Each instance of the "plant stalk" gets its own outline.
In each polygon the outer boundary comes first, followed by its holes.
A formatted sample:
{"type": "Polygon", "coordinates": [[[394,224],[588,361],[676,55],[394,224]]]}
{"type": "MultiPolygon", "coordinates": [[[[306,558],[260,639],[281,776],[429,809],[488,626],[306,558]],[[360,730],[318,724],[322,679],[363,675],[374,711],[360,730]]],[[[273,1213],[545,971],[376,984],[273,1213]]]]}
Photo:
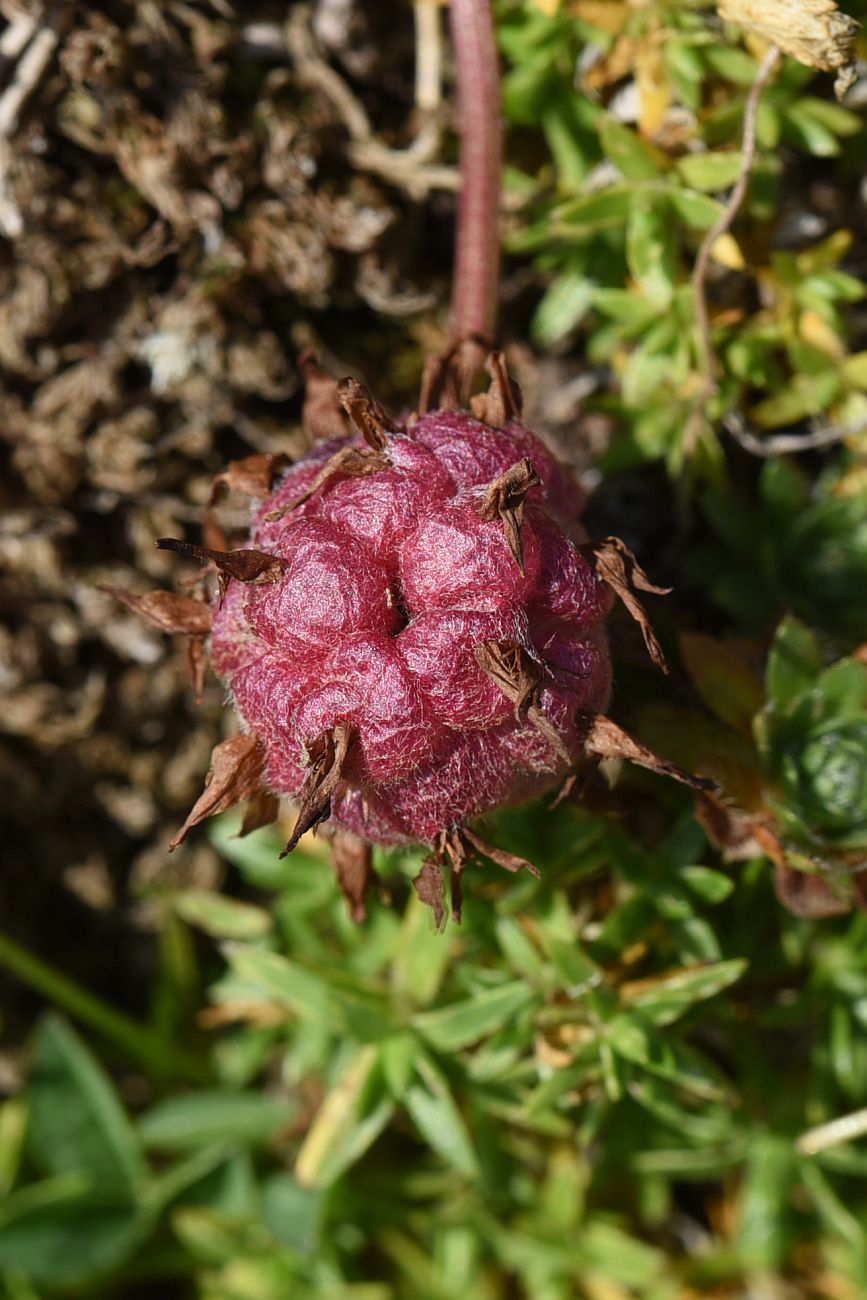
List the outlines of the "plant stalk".
{"type": "Polygon", "coordinates": [[[497,322],[500,257],[499,223],[503,135],[500,102],[500,79],[491,0],[451,0],[451,26],[457,74],[458,103],[461,126],[460,169],[461,176],[453,276],[451,333],[454,342],[469,336],[480,336],[489,347],[494,342],[497,322]]]}

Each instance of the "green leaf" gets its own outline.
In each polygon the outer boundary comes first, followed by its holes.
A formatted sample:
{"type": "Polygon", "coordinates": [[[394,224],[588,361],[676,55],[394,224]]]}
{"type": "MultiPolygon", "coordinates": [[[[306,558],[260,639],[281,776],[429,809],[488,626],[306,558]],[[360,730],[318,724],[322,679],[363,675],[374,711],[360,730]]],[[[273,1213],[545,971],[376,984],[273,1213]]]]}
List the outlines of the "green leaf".
{"type": "Polygon", "coordinates": [[[297,1110],[285,1100],[258,1092],[236,1093],[212,1090],[171,1097],[146,1110],[138,1122],[139,1134],[146,1147],[170,1151],[181,1151],[214,1145],[264,1145],[289,1124],[297,1110]]]}
{"type": "Polygon", "coordinates": [[[731,895],[735,887],[735,880],[721,872],[702,866],[688,866],[680,869],[678,875],[693,893],[706,902],[712,905],[720,903],[731,895]]]}
{"type": "Polygon", "coordinates": [[[543,348],[552,346],[568,335],[585,317],[592,304],[594,288],[593,280],[582,268],[561,273],[552,282],[538,305],[532,321],[531,332],[534,343],[543,348]]]}
{"type": "Polygon", "coordinates": [[[717,200],[695,190],[672,186],[667,191],[670,202],[680,218],[689,226],[699,230],[707,230],[716,222],[724,210],[723,205],[717,200]]]}
{"type": "Polygon", "coordinates": [[[766,676],[767,695],[777,708],[784,709],[799,696],[812,688],[822,669],[822,661],[818,641],[805,625],[795,618],[787,617],[778,627],[768,660],[766,676]]]}
{"type": "Polygon", "coordinates": [[[638,1009],[656,1025],[668,1025],[676,1020],[695,1003],[711,998],[738,980],[749,964],[741,958],[705,965],[690,967],[638,982],[633,987],[625,986],[623,992],[624,1000],[638,1009]]]}
{"type": "Polygon", "coordinates": [[[429,1043],[440,1051],[451,1052],[467,1046],[491,1034],[535,1000],[534,990],[524,981],[520,980],[481,992],[471,999],[417,1015],[413,1018],[412,1025],[429,1043]]]}
{"type": "Polygon", "coordinates": [[[600,116],[597,128],[603,151],[628,180],[637,181],[656,179],[666,161],[662,154],[645,143],[638,135],[609,115],[600,116]]]}
{"type": "Polygon", "coordinates": [[[152,1227],[149,1217],[135,1208],[120,1206],[110,1192],[101,1191],[84,1192],[63,1188],[59,1179],[32,1188],[45,1194],[37,1197],[24,1193],[9,1197],[0,1212],[0,1273],[20,1273],[35,1285],[55,1288],[81,1285],[122,1265],[142,1243],[152,1227]]]}
{"type": "Polygon", "coordinates": [[[272,1176],[264,1184],[262,1191],[262,1219],[265,1226],[277,1241],[305,1254],[312,1254],[319,1246],[324,1207],[324,1197],[318,1190],[302,1187],[290,1174],[280,1173],[272,1176]]]}
{"type": "Polygon", "coordinates": [[[660,311],[669,305],[673,296],[677,264],[677,254],[674,226],[666,197],[637,192],[631,205],[627,225],[626,248],[629,270],[655,308],[660,311]]]}
{"type": "Polygon", "coordinates": [[[679,159],[676,164],[677,172],[692,189],[711,193],[729,188],[736,182],[743,163],[743,154],[739,151],[712,152],[688,154],[679,159]]]}
{"type": "Polygon", "coordinates": [[[188,923],[219,939],[248,940],[260,937],[272,928],[272,919],[263,909],[224,896],[213,891],[201,889],[189,889],[176,894],[173,901],[176,912],[188,923]]]}
{"type": "Polygon", "coordinates": [[[416,1064],[422,1083],[411,1085],[404,1094],[403,1103],[422,1136],[444,1160],[466,1178],[476,1178],[479,1173],[478,1161],[467,1128],[451,1094],[443,1075],[428,1062],[422,1059],[416,1064]]]}
{"type": "Polygon", "coordinates": [[[552,222],[568,231],[573,238],[589,235],[610,228],[620,228],[628,215],[634,187],[615,183],[595,193],[585,195],[557,207],[552,214],[552,222]]]}
{"type": "Polygon", "coordinates": [[[379,1064],[378,1048],[366,1044],[350,1057],[341,1075],[321,1105],[298,1154],[295,1172],[298,1183],[305,1188],[324,1188],[329,1186],[365,1153],[383,1130],[394,1113],[395,1105],[388,1092],[379,1064]]]}
{"type": "Polygon", "coordinates": [[[144,1164],[139,1141],[106,1074],[69,1025],[57,1015],[50,1014],[42,1020],[35,1036],[34,1061],[29,1090],[30,1107],[29,1140],[42,1168],[53,1174],[83,1171],[90,1174],[103,1191],[114,1188],[116,1197],[131,1196],[134,1186],[144,1176],[144,1164]]]}

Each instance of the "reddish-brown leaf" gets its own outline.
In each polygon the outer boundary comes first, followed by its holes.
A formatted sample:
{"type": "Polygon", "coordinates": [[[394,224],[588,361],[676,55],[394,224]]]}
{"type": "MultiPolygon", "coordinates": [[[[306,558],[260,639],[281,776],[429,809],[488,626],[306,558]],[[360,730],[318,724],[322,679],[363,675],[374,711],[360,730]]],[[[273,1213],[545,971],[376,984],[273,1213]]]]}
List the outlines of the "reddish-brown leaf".
{"type": "Polygon", "coordinates": [[[637,589],[659,595],[670,594],[671,588],[656,587],[642,569],[633,553],[620,538],[608,537],[600,541],[587,543],[577,548],[594,567],[598,575],[616,594],[638,624],[651,659],[664,673],[669,671],[665,658],[646,611],[635,593],[637,589]]]}
{"type": "Polygon", "coordinates": [[[153,591],[139,596],[122,587],[103,584],[98,589],[120,601],[131,610],[160,630],[173,635],[205,636],[210,633],[212,625],[212,611],[207,605],[188,596],[166,591],[153,591]]]}
{"type": "Polygon", "coordinates": [[[696,790],[713,790],[717,787],[712,780],[688,773],[657,754],[605,715],[597,714],[592,717],[585,740],[585,750],[603,759],[622,758],[656,773],[671,778],[696,790]]]}
{"type": "Polygon", "coordinates": [[[799,917],[818,919],[842,915],[852,910],[849,902],[835,894],[827,882],[820,876],[799,871],[784,863],[777,866],[775,872],[775,891],[779,902],[790,912],[799,917]]]}
{"type": "Polygon", "coordinates": [[[213,750],[203,792],[191,810],[184,824],[170,843],[170,852],[182,843],[190,829],[207,818],[254,797],[260,790],[266,762],[266,750],[259,737],[252,733],[244,734],[238,733],[219,743],[213,750]]]}

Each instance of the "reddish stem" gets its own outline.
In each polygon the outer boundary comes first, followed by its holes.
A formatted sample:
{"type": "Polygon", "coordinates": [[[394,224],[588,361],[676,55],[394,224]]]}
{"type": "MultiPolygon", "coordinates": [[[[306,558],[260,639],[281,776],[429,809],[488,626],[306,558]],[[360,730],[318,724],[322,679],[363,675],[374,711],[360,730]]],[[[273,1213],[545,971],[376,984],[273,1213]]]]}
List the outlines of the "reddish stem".
{"type": "Polygon", "coordinates": [[[458,210],[452,305],[452,336],[454,341],[474,334],[493,344],[497,321],[500,256],[499,220],[502,143],[499,67],[490,0],[451,0],[451,23],[457,73],[458,101],[462,130],[460,158],[461,186],[458,210]]]}

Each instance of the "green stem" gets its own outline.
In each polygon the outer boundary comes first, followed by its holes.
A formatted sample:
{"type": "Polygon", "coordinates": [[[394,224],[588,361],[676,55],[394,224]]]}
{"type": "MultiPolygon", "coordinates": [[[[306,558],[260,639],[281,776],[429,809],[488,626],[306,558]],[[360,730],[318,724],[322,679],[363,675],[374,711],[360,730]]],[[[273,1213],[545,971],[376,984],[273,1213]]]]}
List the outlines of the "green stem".
{"type": "Polygon", "coordinates": [[[0,965],[48,1001],[97,1033],[141,1066],[152,1076],[161,1080],[172,1075],[180,1075],[192,1081],[201,1081],[206,1074],[197,1058],[187,1053],[180,1053],[169,1045],[161,1036],[115,1009],[4,935],[0,932],[0,965]]]}

